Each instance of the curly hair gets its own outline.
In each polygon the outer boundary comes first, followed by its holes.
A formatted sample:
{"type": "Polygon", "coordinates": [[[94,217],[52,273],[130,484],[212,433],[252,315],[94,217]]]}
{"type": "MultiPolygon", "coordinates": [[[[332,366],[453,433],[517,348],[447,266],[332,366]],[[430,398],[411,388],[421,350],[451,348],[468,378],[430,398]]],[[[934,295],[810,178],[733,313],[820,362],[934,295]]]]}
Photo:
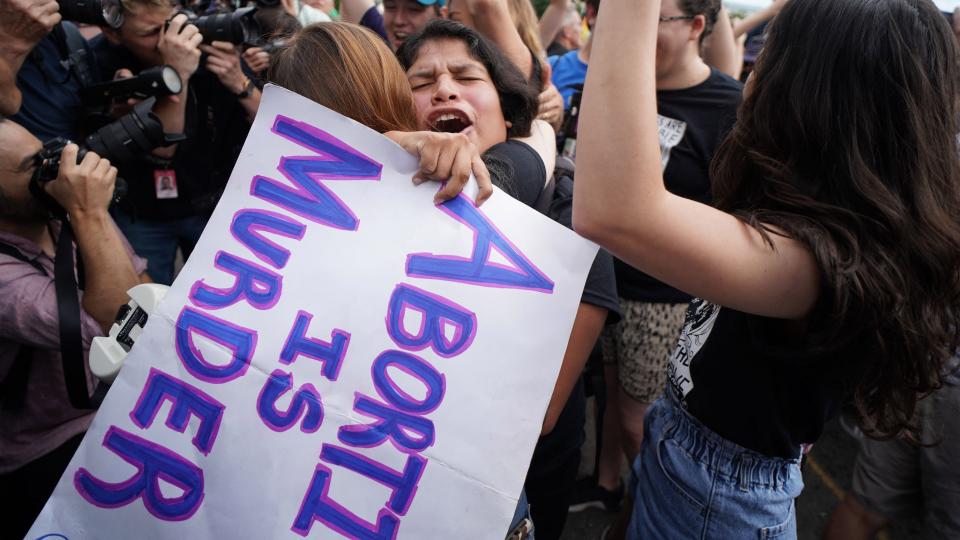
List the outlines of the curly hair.
{"type": "Polygon", "coordinates": [[[877,439],[914,434],[911,419],[919,397],[941,386],[946,360],[955,353],[960,339],[960,159],[957,135],[960,130],[960,53],[948,22],[929,0],[807,0],[789,2],[769,28],[767,41],[747,88],[735,127],[716,153],[711,172],[716,205],[769,235],[783,233],[809,246],[821,271],[821,296],[809,322],[808,345],[811,350],[832,351],[843,363],[819,368],[839,371],[867,431],[877,439]]]}

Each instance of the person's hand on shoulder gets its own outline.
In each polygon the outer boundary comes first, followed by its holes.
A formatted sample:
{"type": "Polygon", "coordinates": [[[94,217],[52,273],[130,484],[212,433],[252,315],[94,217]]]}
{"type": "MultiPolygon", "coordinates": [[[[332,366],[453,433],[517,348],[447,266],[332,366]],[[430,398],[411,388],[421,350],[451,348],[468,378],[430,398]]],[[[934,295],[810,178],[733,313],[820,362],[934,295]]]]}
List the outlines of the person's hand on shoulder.
{"type": "Polygon", "coordinates": [[[420,169],[413,179],[416,186],[427,180],[446,181],[445,186],[435,195],[435,202],[442,202],[456,197],[464,188],[471,174],[476,178],[479,189],[475,205],[480,206],[493,192],[490,176],[475,145],[465,135],[458,133],[442,133],[426,131],[410,132],[391,131],[384,134],[410,153],[419,157],[420,169]]]}

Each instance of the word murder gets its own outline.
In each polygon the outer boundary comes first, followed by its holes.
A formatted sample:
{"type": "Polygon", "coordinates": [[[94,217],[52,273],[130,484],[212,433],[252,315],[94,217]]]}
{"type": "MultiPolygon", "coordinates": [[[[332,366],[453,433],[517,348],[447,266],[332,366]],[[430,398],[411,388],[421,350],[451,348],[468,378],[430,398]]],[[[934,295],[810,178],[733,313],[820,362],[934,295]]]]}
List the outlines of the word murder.
{"type": "MultiPolygon", "coordinates": [[[[387,302],[386,330],[397,349],[383,351],[372,361],[371,373],[377,396],[356,392],[352,409],[370,423],[340,426],[336,443],[324,443],[309,485],[290,530],[305,537],[317,521],[347,538],[395,539],[403,516],[408,512],[429,460],[421,454],[435,442],[435,430],[429,414],[441,406],[446,392],[444,375],[426,358],[427,351],[438,360],[454,358],[470,348],[479,324],[474,312],[445,298],[409,284],[398,283],[387,302]],[[389,496],[374,522],[364,520],[328,496],[329,482],[338,469],[348,469],[388,489],[389,496]],[[406,456],[403,470],[396,470],[364,455],[363,450],[387,443],[406,456]],[[414,397],[392,379],[390,368],[404,372],[413,383],[423,386],[422,400],[414,397]],[[419,313],[419,329],[406,328],[404,316],[411,310],[419,313]]],[[[314,126],[277,115],[271,132],[313,153],[309,156],[282,156],[277,167],[286,183],[264,176],[253,177],[249,195],[275,205],[277,212],[246,208],[235,212],[229,232],[248,253],[217,252],[213,266],[233,279],[231,288],[214,288],[201,279],[194,284],[176,323],[175,349],[185,371],[198,381],[220,385],[245,376],[256,349],[258,333],[211,314],[241,301],[258,310],[268,310],[280,300],[283,270],[292,253],[273,240],[277,237],[300,241],[308,228],[304,221],[348,232],[358,230],[360,219],[326,186],[324,181],[375,181],[381,178],[382,165],[314,126]],[[193,341],[197,335],[217,343],[230,352],[229,361],[207,359],[193,341]]],[[[73,477],[74,488],[90,505],[117,509],[138,499],[157,520],[186,521],[198,510],[204,498],[204,475],[201,466],[161,445],[116,426],[109,427],[101,444],[137,470],[131,478],[119,483],[103,481],[83,467],[73,477]],[[161,478],[183,492],[172,498],[161,492],[161,478]]],[[[312,383],[297,384],[288,368],[293,362],[319,361],[323,379],[337,381],[352,335],[343,329],[322,330],[311,326],[312,314],[300,309],[284,343],[276,369],[269,375],[255,403],[262,424],[279,433],[297,427],[303,434],[318,431],[324,418],[321,394],[312,383]],[[287,408],[278,408],[277,401],[292,392],[287,408]]],[[[552,294],[554,283],[535,266],[463,195],[436,207],[474,232],[470,258],[422,253],[407,255],[405,273],[409,277],[457,282],[476,286],[517,288],[552,294]],[[495,248],[511,265],[492,263],[488,257],[495,248]]],[[[152,425],[163,402],[171,403],[164,426],[183,434],[192,416],[199,421],[190,443],[205,457],[214,447],[226,407],[211,395],[185,381],[153,367],[129,418],[142,430],[152,425]]]]}

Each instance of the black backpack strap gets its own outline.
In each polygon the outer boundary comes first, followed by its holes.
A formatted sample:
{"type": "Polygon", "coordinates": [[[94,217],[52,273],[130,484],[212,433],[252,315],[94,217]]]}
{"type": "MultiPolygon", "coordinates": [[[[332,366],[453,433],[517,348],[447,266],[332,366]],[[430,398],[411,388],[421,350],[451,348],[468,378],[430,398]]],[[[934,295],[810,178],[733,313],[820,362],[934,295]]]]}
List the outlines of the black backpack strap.
{"type": "Polygon", "coordinates": [[[93,85],[97,82],[90,64],[91,60],[86,47],[86,41],[76,26],[71,23],[63,21],[54,30],[62,39],[61,56],[64,60],[64,64],[77,79],[83,89],[93,85]]]}
{"type": "Polygon", "coordinates": [[[47,274],[42,265],[34,259],[31,259],[26,256],[19,250],[13,246],[1,241],[0,242],[0,253],[31,265],[40,272],[45,275],[47,274]]]}

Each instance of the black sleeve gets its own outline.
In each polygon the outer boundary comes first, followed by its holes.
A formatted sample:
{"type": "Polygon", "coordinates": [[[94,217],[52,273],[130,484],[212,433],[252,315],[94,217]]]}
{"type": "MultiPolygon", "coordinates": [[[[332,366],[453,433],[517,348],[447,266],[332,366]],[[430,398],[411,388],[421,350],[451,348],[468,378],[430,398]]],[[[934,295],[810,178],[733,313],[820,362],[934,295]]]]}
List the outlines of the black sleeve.
{"type": "Polygon", "coordinates": [[[534,149],[525,143],[511,140],[502,143],[496,144],[484,153],[483,158],[490,172],[493,183],[504,191],[528,206],[532,206],[538,197],[546,182],[546,171],[543,161],[534,149]]]}
{"type": "MultiPolygon", "coordinates": [[[[597,306],[608,310],[607,324],[615,324],[621,318],[615,278],[613,258],[607,251],[601,248],[596,255],[586,280],[581,302],[597,306]]],[[[553,203],[550,210],[550,217],[565,226],[572,229],[572,212],[573,182],[566,177],[558,178],[553,203]]]]}

